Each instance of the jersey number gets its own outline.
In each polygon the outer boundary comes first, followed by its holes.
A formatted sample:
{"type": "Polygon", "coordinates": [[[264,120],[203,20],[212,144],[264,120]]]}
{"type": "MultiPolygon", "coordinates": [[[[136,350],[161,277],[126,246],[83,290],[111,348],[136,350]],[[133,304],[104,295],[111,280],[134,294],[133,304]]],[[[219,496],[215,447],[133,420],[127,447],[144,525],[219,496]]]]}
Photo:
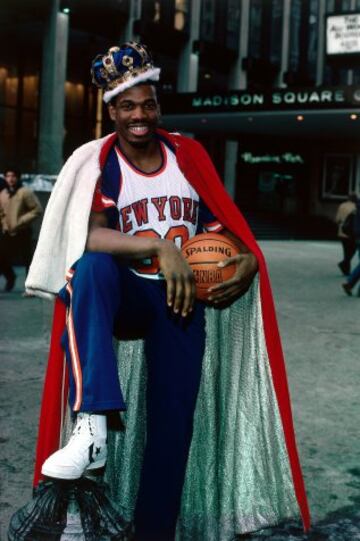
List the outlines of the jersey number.
{"type": "MultiPolygon", "coordinates": [[[[184,243],[189,239],[189,233],[188,228],[184,225],[170,227],[163,239],[169,240],[174,242],[178,248],[181,248],[184,243]]],[[[135,267],[137,272],[142,274],[155,275],[159,273],[160,269],[158,259],[155,255],[153,257],[142,260],[141,264],[135,267]]],[[[137,231],[134,236],[145,237],[158,238],[162,237],[155,230],[151,229],[146,229],[148,230],[137,231]]]]}

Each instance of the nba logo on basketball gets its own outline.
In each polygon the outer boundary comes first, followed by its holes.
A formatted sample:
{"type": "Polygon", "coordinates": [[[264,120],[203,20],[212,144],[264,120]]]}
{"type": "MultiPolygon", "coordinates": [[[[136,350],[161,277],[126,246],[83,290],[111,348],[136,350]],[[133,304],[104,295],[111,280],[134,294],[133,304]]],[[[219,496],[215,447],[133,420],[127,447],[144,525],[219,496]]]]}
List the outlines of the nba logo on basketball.
{"type": "Polygon", "coordinates": [[[224,235],[213,233],[205,233],[194,236],[185,243],[182,248],[182,252],[193,271],[196,284],[196,298],[206,301],[209,295],[208,289],[212,286],[219,284],[231,278],[236,271],[236,265],[232,264],[223,268],[218,267],[218,263],[225,259],[236,256],[239,252],[238,248],[224,235]]]}

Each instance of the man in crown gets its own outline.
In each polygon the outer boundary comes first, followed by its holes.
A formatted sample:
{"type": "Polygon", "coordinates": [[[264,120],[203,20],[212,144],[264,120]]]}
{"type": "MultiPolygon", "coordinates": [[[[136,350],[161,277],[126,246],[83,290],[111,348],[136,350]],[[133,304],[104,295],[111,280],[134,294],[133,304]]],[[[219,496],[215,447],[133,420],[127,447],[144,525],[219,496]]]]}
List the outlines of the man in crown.
{"type": "MultiPolygon", "coordinates": [[[[158,128],[160,110],[155,85],[160,73],[144,44],[129,42],[95,58],[92,68],[93,81],[105,91],[103,97],[116,130],[114,134],[82,146],[70,158],[61,172],[47,209],[37,248],[26,285],[32,294],[57,296],[49,364],[41,415],[35,484],[41,475],[53,478],[72,480],[106,464],[108,452],[107,437],[107,417],[109,413],[130,410],[132,404],[126,404],[118,375],[117,361],[113,346],[113,336],[127,339],[135,335],[143,337],[147,371],[146,410],[146,440],[134,509],[135,541],[174,541],[184,490],[185,477],[189,477],[189,451],[198,429],[194,429],[194,418],[201,378],[207,379],[203,361],[211,332],[206,326],[206,306],[195,299],[194,276],[180,249],[185,241],[201,231],[222,232],[238,244],[241,254],[221,264],[237,263],[234,277],[211,290],[209,300],[223,318],[229,306],[255,286],[254,277],[259,267],[262,312],[256,325],[264,335],[270,368],[267,377],[273,387],[272,399],[280,428],[276,435],[287,455],[289,471],[294,483],[287,489],[293,501],[297,499],[306,527],[309,520],[305,493],[296,451],[284,365],[264,258],[242,216],[226,193],[206,152],[196,141],[158,128]],[[68,399],[76,426],[68,443],[57,452],[65,385],[62,361],[65,352],[69,377],[68,399]]],[[[211,524],[205,505],[201,525],[178,526],[184,539],[211,540],[204,524],[211,524]]],[[[233,534],[265,526],[260,519],[234,529],[233,534]]],[[[287,502],[285,512],[280,505],[274,521],[283,518],[292,506],[287,502]]],[[[255,309],[253,299],[248,301],[250,313],[255,309]]],[[[238,339],[228,331],[230,344],[238,339]]],[[[225,539],[220,532],[215,539],[225,539]]],[[[273,425],[269,417],[266,427],[273,425]]]]}

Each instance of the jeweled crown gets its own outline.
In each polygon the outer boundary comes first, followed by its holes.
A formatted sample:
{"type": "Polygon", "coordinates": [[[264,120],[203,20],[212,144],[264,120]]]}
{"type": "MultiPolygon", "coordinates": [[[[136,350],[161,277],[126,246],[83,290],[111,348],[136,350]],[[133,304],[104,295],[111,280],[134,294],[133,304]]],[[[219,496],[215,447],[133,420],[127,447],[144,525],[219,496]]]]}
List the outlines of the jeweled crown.
{"type": "Polygon", "coordinates": [[[151,54],[146,45],[131,41],[119,46],[111,47],[106,54],[100,54],[96,56],[92,63],[91,71],[93,83],[98,87],[104,89],[104,101],[107,102],[113,97],[119,93],[141,82],[159,80],[160,69],[154,66],[151,54]]]}

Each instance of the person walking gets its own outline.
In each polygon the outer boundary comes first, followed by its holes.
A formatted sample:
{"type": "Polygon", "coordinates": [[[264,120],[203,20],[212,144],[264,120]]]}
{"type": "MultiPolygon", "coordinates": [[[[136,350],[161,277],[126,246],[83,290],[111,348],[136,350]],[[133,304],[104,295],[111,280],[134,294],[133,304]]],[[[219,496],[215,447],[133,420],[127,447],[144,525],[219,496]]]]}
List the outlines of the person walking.
{"type": "Polygon", "coordinates": [[[4,178],[2,177],[0,177],[0,194],[6,187],[7,189],[7,184],[4,178]]]}
{"type": "MultiPolygon", "coordinates": [[[[358,200],[356,206],[355,210],[352,214],[352,223],[353,235],[349,235],[352,237],[355,247],[355,251],[357,248],[359,255],[359,262],[353,270],[349,275],[346,282],[342,284],[342,286],[346,294],[350,296],[352,295],[352,291],[355,286],[360,280],[360,200],[358,200]]],[[[359,286],[358,295],[360,298],[360,288],[359,286]]]]}
{"type": "Polygon", "coordinates": [[[347,200],[340,204],[337,210],[335,221],[338,226],[338,231],[337,235],[342,244],[343,250],[343,260],[338,263],[338,266],[344,275],[349,275],[351,268],[351,261],[356,251],[356,245],[353,236],[346,234],[343,230],[343,225],[347,217],[356,210],[357,197],[355,193],[350,193],[347,200]]]}
{"type": "Polygon", "coordinates": [[[13,289],[16,279],[16,275],[13,269],[13,262],[21,258],[25,266],[27,275],[32,256],[32,231],[31,224],[41,215],[43,210],[39,200],[31,190],[23,186],[21,182],[21,173],[17,168],[9,167],[4,171],[4,177],[6,184],[5,188],[0,192],[0,219],[1,227],[0,250],[0,270],[6,279],[5,291],[9,292],[13,289]]]}

